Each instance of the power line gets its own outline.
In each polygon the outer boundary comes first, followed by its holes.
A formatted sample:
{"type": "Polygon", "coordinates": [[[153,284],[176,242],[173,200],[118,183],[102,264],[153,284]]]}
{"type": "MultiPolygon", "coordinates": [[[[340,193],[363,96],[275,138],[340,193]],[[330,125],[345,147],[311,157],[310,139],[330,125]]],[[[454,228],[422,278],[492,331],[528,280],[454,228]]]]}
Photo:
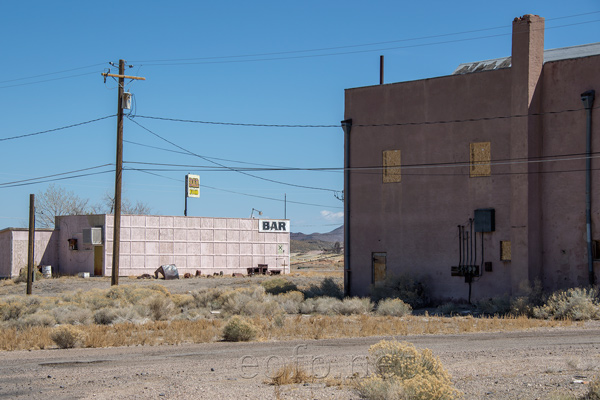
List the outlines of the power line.
{"type": "Polygon", "coordinates": [[[222,122],[208,121],[181,119],[162,117],[148,116],[136,115],[136,118],[152,119],[157,120],[161,120],[175,122],[193,123],[202,124],[221,125],[234,126],[257,127],[265,127],[288,128],[340,128],[340,124],[330,125],[313,125],[291,124],[270,124],[248,123],[222,122]]]}
{"type": "MultiPolygon", "coordinates": [[[[221,63],[280,60],[298,58],[318,57],[387,50],[434,45],[489,38],[494,37],[510,35],[510,33],[446,41],[380,49],[371,49],[346,52],[323,54],[259,59],[243,60],[232,60],[230,59],[242,58],[259,57],[307,53],[354,48],[423,40],[481,32],[506,28],[511,28],[507,25],[494,27],[450,33],[386,41],[368,43],[301,50],[247,54],[243,55],[236,55],[192,58],[176,59],[142,60],[134,61],[150,66],[221,63]],[[223,61],[213,61],[215,60],[225,60],[223,61]]],[[[560,17],[546,19],[546,21],[556,20],[596,14],[600,13],[600,11],[592,12],[560,17]]],[[[548,29],[553,29],[596,22],[600,20],[593,20],[545,28],[548,29]]]]}
{"type": "Polygon", "coordinates": [[[284,185],[289,186],[302,188],[322,191],[326,191],[335,193],[339,191],[331,189],[315,187],[284,182],[274,180],[262,177],[244,172],[217,162],[213,161],[209,159],[204,156],[194,153],[170,141],[147,128],[143,126],[133,119],[129,119],[134,123],[143,129],[155,136],[168,143],[197,157],[205,160],[221,167],[226,168],[233,172],[235,172],[258,179],[270,182],[284,185]]]}
{"type": "Polygon", "coordinates": [[[48,133],[66,129],[70,128],[84,125],[103,120],[109,118],[116,116],[114,115],[111,115],[103,117],[83,122],[73,124],[66,126],[46,130],[33,133],[26,134],[10,137],[4,138],[0,138],[0,141],[4,141],[18,139],[48,133]]]}
{"type": "Polygon", "coordinates": [[[12,82],[31,79],[47,76],[65,73],[74,71],[84,69],[100,66],[106,64],[106,63],[102,62],[104,63],[99,63],[86,66],[78,67],[70,69],[59,71],[41,74],[25,77],[6,80],[0,81],[0,85],[2,83],[12,82]]]}
{"type": "Polygon", "coordinates": [[[88,75],[97,74],[97,72],[88,72],[90,73],[85,73],[72,75],[68,76],[49,79],[31,82],[16,84],[1,86],[0,85],[0,89],[29,85],[46,82],[60,80],[83,76],[88,75]]]}
{"type": "Polygon", "coordinates": [[[65,172],[33,178],[26,179],[15,181],[0,183],[0,187],[3,186],[11,185],[26,182],[35,181],[43,179],[66,175],[100,168],[114,165],[109,163],[92,167],[85,168],[77,170],[65,172]]]}
{"type": "Polygon", "coordinates": [[[114,169],[110,170],[83,174],[59,178],[50,179],[37,181],[3,186],[0,186],[0,189],[32,185],[41,183],[54,182],[71,179],[90,176],[103,174],[108,173],[114,173],[114,169]]]}
{"type": "MultiPolygon", "coordinates": [[[[293,204],[303,205],[310,206],[330,208],[343,209],[343,207],[316,204],[286,200],[257,195],[250,194],[219,188],[201,184],[201,187],[224,192],[251,197],[281,202],[285,202],[293,204]]],[[[179,182],[182,182],[178,179],[169,177],[140,169],[130,168],[127,170],[131,170],[144,173],[179,182]]]]}

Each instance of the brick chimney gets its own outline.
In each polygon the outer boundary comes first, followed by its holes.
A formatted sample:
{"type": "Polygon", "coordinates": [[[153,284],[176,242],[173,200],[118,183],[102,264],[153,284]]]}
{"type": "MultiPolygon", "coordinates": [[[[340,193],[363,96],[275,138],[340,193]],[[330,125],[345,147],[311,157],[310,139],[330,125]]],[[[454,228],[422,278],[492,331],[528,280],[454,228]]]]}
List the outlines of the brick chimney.
{"type": "MultiPolygon", "coordinates": [[[[541,217],[539,182],[538,164],[516,163],[511,165],[511,241],[512,245],[511,280],[513,293],[517,292],[520,283],[527,280],[531,281],[542,276],[540,231],[541,217]]],[[[539,112],[541,93],[541,78],[544,56],[544,19],[538,16],[529,14],[516,18],[513,22],[511,73],[511,114],[515,116],[533,114],[539,112]]],[[[510,145],[512,159],[526,159],[538,156],[541,144],[541,132],[539,118],[532,116],[527,117],[512,117],[511,122],[510,145]]]]}

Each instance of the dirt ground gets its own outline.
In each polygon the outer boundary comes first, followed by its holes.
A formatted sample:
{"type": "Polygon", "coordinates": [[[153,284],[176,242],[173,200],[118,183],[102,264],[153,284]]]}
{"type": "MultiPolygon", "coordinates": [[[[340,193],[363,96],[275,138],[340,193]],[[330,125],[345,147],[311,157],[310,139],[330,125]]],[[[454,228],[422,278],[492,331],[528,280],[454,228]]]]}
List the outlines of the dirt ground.
{"type": "MultiPolygon", "coordinates": [[[[344,378],[356,373],[362,377],[367,371],[365,360],[369,346],[384,338],[372,338],[250,343],[216,343],[152,347],[146,346],[100,349],[84,349],[0,352],[0,397],[15,399],[148,399],[359,399],[348,386],[326,386],[327,378],[344,378]],[[276,387],[264,383],[284,363],[294,363],[316,378],[312,383],[276,387]]],[[[465,393],[464,399],[550,399],[559,395],[581,395],[587,391],[587,385],[577,381],[587,381],[597,373],[600,365],[600,324],[595,322],[576,329],[544,329],[532,331],[504,333],[482,333],[458,335],[426,335],[395,338],[413,343],[419,348],[430,348],[452,375],[456,387],[465,393]]]]}

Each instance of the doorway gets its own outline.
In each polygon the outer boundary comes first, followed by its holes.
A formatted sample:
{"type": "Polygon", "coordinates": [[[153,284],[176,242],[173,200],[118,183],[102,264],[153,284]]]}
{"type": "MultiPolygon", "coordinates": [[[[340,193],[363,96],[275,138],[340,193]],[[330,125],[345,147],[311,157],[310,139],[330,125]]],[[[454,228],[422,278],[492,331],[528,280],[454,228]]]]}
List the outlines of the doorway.
{"type": "Polygon", "coordinates": [[[385,280],[386,276],[386,265],[387,253],[383,252],[379,252],[375,253],[372,253],[372,283],[374,284],[381,281],[385,280]]]}

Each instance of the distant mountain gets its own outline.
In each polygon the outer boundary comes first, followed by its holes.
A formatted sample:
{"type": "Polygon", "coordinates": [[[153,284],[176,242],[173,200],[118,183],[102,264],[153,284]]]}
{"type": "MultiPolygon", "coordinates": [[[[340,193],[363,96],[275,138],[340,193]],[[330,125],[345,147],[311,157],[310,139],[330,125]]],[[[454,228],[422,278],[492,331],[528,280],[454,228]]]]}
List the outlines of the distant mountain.
{"type": "Polygon", "coordinates": [[[327,233],[314,233],[310,234],[296,233],[290,233],[290,240],[307,241],[317,241],[333,243],[338,242],[343,243],[344,239],[344,229],[343,225],[327,233]]]}

